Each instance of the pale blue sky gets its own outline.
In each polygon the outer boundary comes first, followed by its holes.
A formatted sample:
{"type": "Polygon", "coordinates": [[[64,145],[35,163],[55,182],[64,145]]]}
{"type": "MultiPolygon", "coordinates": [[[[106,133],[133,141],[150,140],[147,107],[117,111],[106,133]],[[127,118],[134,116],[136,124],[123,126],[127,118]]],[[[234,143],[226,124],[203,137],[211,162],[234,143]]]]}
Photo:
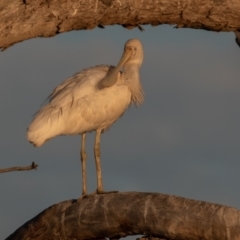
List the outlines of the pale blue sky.
{"type": "MultiPolygon", "coordinates": [[[[216,33],[199,30],[175,29],[171,26],[149,27],[144,25],[145,31],[141,33],[138,29],[128,30],[118,26],[88,31],[71,32],[47,39],[36,39],[17,44],[4,52],[0,53],[0,74],[1,78],[0,101],[1,120],[0,129],[0,152],[1,162],[0,167],[23,166],[35,161],[39,166],[38,171],[20,172],[13,172],[0,175],[1,206],[0,211],[0,236],[3,240],[21,225],[47,207],[58,202],[79,197],[81,192],[80,162],[79,158],[80,136],[58,137],[48,142],[40,148],[35,148],[26,140],[26,129],[34,114],[55,86],[68,77],[84,68],[100,64],[116,64],[121,57],[124,43],[131,38],[139,38],[142,42],[146,53],[141,71],[141,80],[146,94],[144,104],[138,108],[130,108],[119,121],[114,124],[102,137],[102,161],[104,190],[159,192],[195,199],[230,205],[240,209],[240,194],[239,190],[240,174],[240,113],[239,109],[240,97],[240,50],[235,42],[233,33],[216,33]]],[[[96,189],[96,181],[93,154],[93,145],[94,133],[87,135],[88,167],[88,187],[90,193],[96,189]]]]}

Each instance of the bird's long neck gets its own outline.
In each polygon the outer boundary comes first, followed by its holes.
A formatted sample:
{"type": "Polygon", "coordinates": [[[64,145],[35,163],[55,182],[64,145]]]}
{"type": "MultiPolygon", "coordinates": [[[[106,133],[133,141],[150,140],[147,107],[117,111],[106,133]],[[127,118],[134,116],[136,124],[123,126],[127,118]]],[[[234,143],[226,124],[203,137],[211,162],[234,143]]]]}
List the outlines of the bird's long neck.
{"type": "Polygon", "coordinates": [[[123,74],[124,84],[126,84],[129,88],[132,94],[132,104],[139,105],[144,101],[144,95],[141,83],[140,82],[140,77],[139,72],[140,66],[137,64],[126,64],[123,69],[123,74]]]}

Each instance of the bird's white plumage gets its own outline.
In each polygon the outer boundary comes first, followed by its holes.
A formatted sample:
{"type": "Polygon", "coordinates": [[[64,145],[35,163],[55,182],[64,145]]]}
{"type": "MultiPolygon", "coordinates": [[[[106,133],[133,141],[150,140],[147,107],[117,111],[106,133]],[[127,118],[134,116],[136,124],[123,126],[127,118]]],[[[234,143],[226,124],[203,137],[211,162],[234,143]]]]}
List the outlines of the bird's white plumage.
{"type": "Polygon", "coordinates": [[[108,88],[100,89],[96,87],[99,82],[106,74],[109,67],[105,66],[99,66],[88,69],[85,69],[64,82],[54,90],[50,97],[50,102],[39,111],[29,127],[28,132],[28,139],[37,146],[41,146],[46,140],[58,135],[75,134],[92,131],[98,128],[104,130],[112,125],[123,113],[129,105],[131,101],[131,93],[129,89],[126,85],[118,84],[112,86],[108,88]]]}
{"type": "Polygon", "coordinates": [[[116,68],[115,67],[103,65],[93,67],[80,71],[56,87],[49,97],[49,103],[42,107],[36,114],[28,129],[28,140],[36,146],[41,146],[47,140],[59,135],[68,135],[79,134],[99,129],[103,131],[111,126],[124,112],[132,102],[137,104],[143,102],[143,95],[141,85],[139,81],[139,70],[143,56],[141,42],[136,39],[128,41],[125,45],[125,49],[128,43],[132,49],[131,56],[123,67],[123,71],[117,73],[117,80],[115,84],[109,87],[101,87],[101,80],[116,68]],[[138,55],[140,50],[140,55],[138,55]]]}
{"type": "Polygon", "coordinates": [[[143,91],[140,83],[139,72],[143,59],[143,49],[140,41],[136,39],[131,39],[126,42],[123,55],[116,67],[103,65],[85,69],[74,75],[55,88],[49,98],[49,102],[38,111],[35,116],[28,129],[28,140],[36,146],[40,146],[49,139],[59,135],[67,135],[82,134],[81,152],[80,152],[82,168],[82,196],[87,195],[86,160],[86,152],[85,147],[86,133],[91,131],[96,130],[96,134],[94,148],[94,152],[97,174],[97,193],[104,193],[103,188],[100,161],[100,139],[101,133],[111,126],[125,111],[131,103],[138,105],[143,102],[143,91]]]}

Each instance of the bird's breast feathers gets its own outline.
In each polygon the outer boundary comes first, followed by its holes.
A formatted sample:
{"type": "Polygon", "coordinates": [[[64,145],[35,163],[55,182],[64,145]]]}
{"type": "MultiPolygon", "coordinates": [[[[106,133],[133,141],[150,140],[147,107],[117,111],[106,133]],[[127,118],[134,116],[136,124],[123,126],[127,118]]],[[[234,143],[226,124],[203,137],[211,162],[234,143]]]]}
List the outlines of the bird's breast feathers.
{"type": "Polygon", "coordinates": [[[117,86],[118,85],[107,88],[105,88],[94,93],[89,94],[79,99],[75,102],[73,106],[66,115],[66,122],[69,127],[74,125],[75,131],[78,132],[81,128],[80,132],[85,132],[95,130],[96,128],[104,130],[110,126],[121,116],[131,103],[131,93],[127,86],[123,85],[117,86]],[[77,114],[79,121],[76,123],[77,114]]]}

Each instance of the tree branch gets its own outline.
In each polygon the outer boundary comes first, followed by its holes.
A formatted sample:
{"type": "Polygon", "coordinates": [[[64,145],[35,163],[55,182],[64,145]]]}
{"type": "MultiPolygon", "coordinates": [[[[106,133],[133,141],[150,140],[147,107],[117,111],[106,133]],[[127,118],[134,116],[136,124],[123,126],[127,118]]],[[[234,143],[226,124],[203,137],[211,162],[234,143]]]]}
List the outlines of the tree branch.
{"type": "Polygon", "coordinates": [[[240,32],[236,31],[235,34],[236,37],[235,40],[238,46],[240,47],[240,32]]]}
{"type": "Polygon", "coordinates": [[[117,239],[129,235],[144,234],[150,237],[170,239],[187,240],[194,240],[198,239],[205,240],[240,240],[240,211],[234,208],[221,205],[187,199],[175,196],[153,193],[124,192],[126,193],[115,193],[99,195],[95,194],[79,200],[70,200],[56,204],[48,208],[16,230],[13,234],[9,236],[6,240],[21,240],[25,239],[44,240],[53,240],[62,239],[66,240],[93,239],[103,239],[107,237],[111,239],[117,239]]]}
{"type": "Polygon", "coordinates": [[[178,28],[183,27],[212,30],[213,31],[235,31],[240,30],[240,0],[223,0],[219,1],[203,0],[173,0],[169,1],[161,0],[99,0],[83,0],[79,1],[73,0],[21,0],[2,0],[0,3],[0,14],[1,18],[0,29],[0,48],[5,49],[18,42],[37,37],[51,37],[63,32],[74,30],[79,30],[92,29],[98,26],[102,28],[107,25],[119,24],[127,28],[140,27],[144,24],[150,24],[153,26],[164,24],[175,24],[178,28]]]}
{"type": "Polygon", "coordinates": [[[4,173],[12,171],[23,171],[28,170],[37,169],[38,165],[33,162],[32,163],[30,166],[22,167],[18,167],[4,168],[0,168],[0,173],[4,173]]]}

